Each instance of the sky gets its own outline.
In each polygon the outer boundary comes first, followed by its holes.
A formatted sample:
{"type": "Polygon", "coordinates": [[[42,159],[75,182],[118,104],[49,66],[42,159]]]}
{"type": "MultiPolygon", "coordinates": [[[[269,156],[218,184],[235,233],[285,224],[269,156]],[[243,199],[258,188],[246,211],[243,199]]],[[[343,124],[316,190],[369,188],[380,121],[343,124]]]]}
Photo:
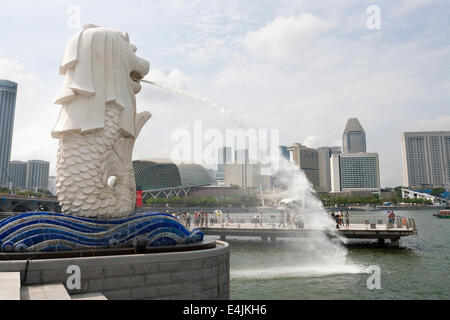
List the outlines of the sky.
{"type": "MultiPolygon", "coordinates": [[[[236,0],[106,1],[2,0],[0,14],[0,78],[19,82],[11,160],[43,159],[51,162],[50,174],[54,174],[58,140],[52,139],[50,135],[61,108],[53,103],[64,80],[58,73],[67,40],[85,24],[109,26],[129,34],[132,43],[138,47],[137,54],[150,61],[151,69],[147,79],[196,94],[226,108],[230,114],[253,129],[278,129],[281,146],[300,142],[312,147],[341,145],[342,134],[348,117],[357,117],[366,131],[368,152],[379,152],[381,187],[402,185],[401,131],[450,131],[450,5],[449,1],[413,0],[383,1],[345,0],[341,1],[279,0],[240,1],[236,0]]],[[[137,109],[151,111],[152,118],[143,129],[135,145],[134,158],[169,158],[174,145],[173,134],[180,129],[191,130],[200,120],[204,129],[226,130],[238,127],[220,112],[181,95],[150,85],[144,85],[137,97],[137,109]]]]}

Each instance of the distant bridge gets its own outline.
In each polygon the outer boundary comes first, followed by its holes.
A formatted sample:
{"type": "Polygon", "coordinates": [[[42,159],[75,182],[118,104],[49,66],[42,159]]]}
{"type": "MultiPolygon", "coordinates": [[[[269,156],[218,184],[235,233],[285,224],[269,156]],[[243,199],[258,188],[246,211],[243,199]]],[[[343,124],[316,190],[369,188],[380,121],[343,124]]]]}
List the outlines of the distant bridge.
{"type": "Polygon", "coordinates": [[[20,212],[35,211],[42,207],[44,211],[59,212],[62,210],[59,205],[59,201],[55,198],[43,198],[33,197],[14,195],[4,194],[0,194],[0,212],[20,212]]]}

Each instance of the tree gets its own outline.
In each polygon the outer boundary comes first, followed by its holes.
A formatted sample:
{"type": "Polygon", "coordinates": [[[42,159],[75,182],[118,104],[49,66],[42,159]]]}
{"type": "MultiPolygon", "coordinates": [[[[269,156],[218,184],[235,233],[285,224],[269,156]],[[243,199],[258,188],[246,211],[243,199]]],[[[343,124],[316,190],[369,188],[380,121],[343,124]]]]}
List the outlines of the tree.
{"type": "Polygon", "coordinates": [[[395,196],[396,198],[400,198],[401,200],[402,196],[402,190],[401,192],[402,187],[400,186],[398,186],[394,188],[395,196]]]}
{"type": "Polygon", "coordinates": [[[437,188],[435,188],[431,190],[430,195],[438,197],[442,196],[442,194],[446,191],[445,188],[439,187],[437,188]]]}

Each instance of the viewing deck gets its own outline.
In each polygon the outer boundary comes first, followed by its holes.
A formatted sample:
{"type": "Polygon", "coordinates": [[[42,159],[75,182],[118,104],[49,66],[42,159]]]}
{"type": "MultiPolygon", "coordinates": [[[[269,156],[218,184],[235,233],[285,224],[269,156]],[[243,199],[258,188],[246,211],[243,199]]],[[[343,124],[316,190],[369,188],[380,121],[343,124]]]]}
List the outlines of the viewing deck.
{"type": "MultiPolygon", "coordinates": [[[[227,236],[236,236],[261,237],[262,241],[267,241],[270,237],[270,241],[275,242],[277,238],[307,238],[323,231],[307,228],[298,228],[293,225],[284,227],[274,223],[263,222],[262,224],[242,221],[235,221],[233,222],[216,224],[208,226],[200,226],[205,235],[211,235],[220,236],[220,240],[225,240],[227,236]]],[[[364,223],[352,223],[348,226],[341,226],[336,230],[339,235],[349,239],[376,239],[384,244],[385,239],[390,239],[390,247],[398,247],[400,238],[405,236],[416,235],[417,231],[414,219],[405,217],[397,217],[394,224],[383,223],[383,220],[379,220],[375,223],[369,223],[369,220],[365,220],[364,223]]],[[[324,231],[324,233],[331,237],[335,236],[334,232],[330,231],[324,231]]]]}

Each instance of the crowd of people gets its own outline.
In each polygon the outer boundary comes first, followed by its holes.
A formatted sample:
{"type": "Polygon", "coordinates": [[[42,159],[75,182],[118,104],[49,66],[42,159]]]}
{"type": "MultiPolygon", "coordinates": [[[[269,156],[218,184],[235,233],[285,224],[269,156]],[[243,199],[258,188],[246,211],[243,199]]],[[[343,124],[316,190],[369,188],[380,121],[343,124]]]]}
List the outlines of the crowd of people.
{"type": "Polygon", "coordinates": [[[345,225],[345,226],[349,227],[350,225],[350,216],[348,211],[344,214],[342,210],[338,211],[340,212],[331,212],[331,218],[336,221],[336,229],[339,229],[340,227],[345,225]]]}
{"type": "Polygon", "coordinates": [[[283,226],[284,227],[291,227],[302,228],[304,227],[304,223],[302,215],[302,213],[293,213],[291,214],[288,210],[285,215],[284,211],[281,211],[280,216],[279,227],[283,226]]]}
{"type": "MultiPolygon", "coordinates": [[[[175,217],[187,227],[202,227],[215,226],[216,224],[231,223],[230,216],[228,212],[225,217],[222,217],[223,214],[221,210],[208,211],[202,210],[191,213],[187,211],[181,212],[183,211],[169,212],[167,209],[166,213],[170,214],[175,217]]],[[[304,228],[304,220],[302,216],[302,212],[298,213],[287,211],[281,211],[279,217],[279,222],[278,227],[299,228],[304,228]]],[[[342,210],[330,213],[331,218],[336,222],[336,230],[344,226],[349,227],[350,225],[350,215],[348,211],[344,213],[342,210]]],[[[263,213],[259,212],[253,219],[252,222],[261,226],[263,225],[263,213]]],[[[387,211],[389,224],[395,224],[395,215],[393,210],[387,211]]],[[[275,216],[271,216],[271,218],[275,218],[275,216]]]]}
{"type": "MultiPolygon", "coordinates": [[[[171,215],[176,218],[187,227],[203,227],[214,226],[218,224],[227,223],[227,224],[232,222],[228,212],[224,217],[221,210],[207,211],[203,210],[191,212],[187,211],[178,211],[170,212],[166,209],[166,213],[171,215]]],[[[286,212],[282,211],[279,217],[279,227],[300,228],[304,228],[304,220],[301,213],[286,212]]],[[[263,225],[263,213],[260,212],[252,218],[252,222],[261,226],[263,225]]],[[[274,216],[270,217],[274,219],[274,216]]]]}
{"type": "MultiPolygon", "coordinates": [[[[188,211],[183,211],[169,212],[167,209],[166,213],[170,214],[179,220],[187,227],[195,226],[196,227],[204,227],[213,226],[216,224],[221,223],[222,211],[218,210],[211,212],[203,210],[199,211],[194,211],[192,214],[188,211]]],[[[229,214],[227,214],[226,220],[229,221],[229,214]]]]}

